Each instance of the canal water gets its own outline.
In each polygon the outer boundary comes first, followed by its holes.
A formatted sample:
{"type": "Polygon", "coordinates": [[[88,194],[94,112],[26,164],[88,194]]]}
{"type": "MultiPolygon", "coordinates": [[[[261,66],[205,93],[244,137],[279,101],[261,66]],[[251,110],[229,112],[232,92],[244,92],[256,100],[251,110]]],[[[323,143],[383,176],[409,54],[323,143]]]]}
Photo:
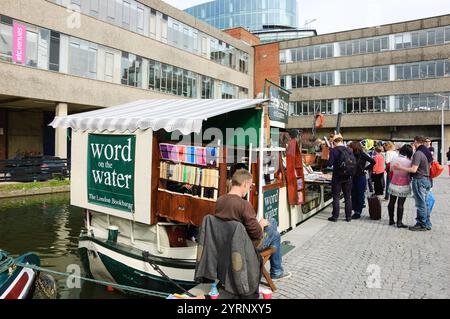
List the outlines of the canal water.
{"type": "MultiPolygon", "coordinates": [[[[15,257],[27,252],[35,252],[41,257],[41,266],[50,269],[66,273],[70,264],[73,270],[74,264],[80,267],[82,276],[85,275],[78,254],[78,237],[84,226],[84,217],[81,209],[70,205],[69,193],[32,196],[8,199],[0,199],[0,248],[15,257]]],[[[127,298],[121,292],[107,292],[106,287],[83,281],[80,288],[68,288],[65,277],[52,275],[57,280],[58,288],[58,298],[62,299],[127,298]]]]}

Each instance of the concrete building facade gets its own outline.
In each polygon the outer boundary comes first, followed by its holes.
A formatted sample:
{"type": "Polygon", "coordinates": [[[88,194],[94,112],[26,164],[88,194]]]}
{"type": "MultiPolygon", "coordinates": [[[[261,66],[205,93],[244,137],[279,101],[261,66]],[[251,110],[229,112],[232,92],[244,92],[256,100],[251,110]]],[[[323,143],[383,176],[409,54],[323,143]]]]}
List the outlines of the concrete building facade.
{"type": "MultiPolygon", "coordinates": [[[[338,112],[343,113],[341,127],[345,138],[350,140],[368,138],[383,140],[406,141],[417,135],[426,135],[439,144],[442,138],[441,123],[445,122],[444,137],[445,143],[444,148],[447,153],[450,145],[450,15],[429,18],[329,34],[295,40],[279,42],[279,70],[273,70],[273,74],[279,73],[281,85],[292,91],[291,97],[289,127],[311,130],[314,116],[318,113],[323,114],[325,119],[323,128],[318,131],[319,136],[328,135],[336,125],[338,112]],[[444,107],[444,119],[440,116],[444,107]]],[[[260,45],[255,51],[264,50],[264,45],[260,45]]]]}
{"type": "Polygon", "coordinates": [[[120,104],[141,99],[164,98],[245,98],[253,96],[253,69],[254,49],[249,45],[196,19],[188,14],[157,0],[124,1],[104,0],[4,0],[0,2],[0,77],[2,81],[0,88],[0,160],[28,154],[56,155],[65,158],[71,154],[67,146],[67,130],[55,131],[47,125],[56,116],[120,104]]]}

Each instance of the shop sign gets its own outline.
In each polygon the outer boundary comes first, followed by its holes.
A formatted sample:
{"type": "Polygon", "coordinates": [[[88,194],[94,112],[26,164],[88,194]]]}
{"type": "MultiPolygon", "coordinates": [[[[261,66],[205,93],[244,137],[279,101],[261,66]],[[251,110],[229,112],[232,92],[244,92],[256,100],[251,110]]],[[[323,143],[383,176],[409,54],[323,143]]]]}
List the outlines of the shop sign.
{"type": "Polygon", "coordinates": [[[111,135],[89,134],[88,138],[87,181],[87,190],[88,202],[98,205],[105,206],[119,210],[130,212],[134,211],[134,184],[135,178],[134,174],[135,164],[135,135],[111,135]]]}
{"type": "Polygon", "coordinates": [[[289,102],[289,94],[281,90],[274,86],[269,86],[269,96],[270,100],[269,105],[269,118],[271,121],[275,121],[287,124],[288,120],[289,102]]]}
{"type": "Polygon", "coordinates": [[[263,210],[264,218],[267,219],[274,218],[277,222],[279,225],[279,189],[277,188],[278,189],[269,190],[264,192],[263,195],[263,210]]]}
{"type": "Polygon", "coordinates": [[[26,25],[15,22],[13,24],[13,62],[21,64],[25,64],[26,56],[26,29],[27,31],[26,25]]]}

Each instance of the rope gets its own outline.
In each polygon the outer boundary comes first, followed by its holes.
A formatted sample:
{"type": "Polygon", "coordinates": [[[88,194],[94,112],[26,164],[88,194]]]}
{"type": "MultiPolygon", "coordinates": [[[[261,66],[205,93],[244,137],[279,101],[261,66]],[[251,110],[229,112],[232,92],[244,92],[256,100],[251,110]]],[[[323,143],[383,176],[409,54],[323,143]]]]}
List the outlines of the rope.
{"type": "Polygon", "coordinates": [[[144,251],[143,254],[144,259],[150,264],[155,271],[156,271],[167,280],[187,294],[187,295],[191,297],[195,297],[195,296],[170,278],[170,277],[166,275],[158,265],[154,263],[150,260],[149,255],[150,255],[148,251],[144,251]]]}
{"type": "MultiPolygon", "coordinates": [[[[10,257],[6,257],[6,259],[2,260],[0,263],[0,273],[1,273],[9,269],[14,263],[14,259],[10,257]]],[[[0,254],[0,261],[2,256],[4,256],[6,255],[0,254]]]]}
{"type": "Polygon", "coordinates": [[[56,271],[44,268],[34,265],[21,263],[13,260],[13,264],[22,267],[57,275],[75,278],[86,281],[106,286],[110,286],[119,289],[133,292],[150,296],[158,297],[162,298],[166,298],[171,294],[151,290],[145,289],[124,285],[108,282],[106,281],[93,279],[79,276],[69,273],[56,271]]]}

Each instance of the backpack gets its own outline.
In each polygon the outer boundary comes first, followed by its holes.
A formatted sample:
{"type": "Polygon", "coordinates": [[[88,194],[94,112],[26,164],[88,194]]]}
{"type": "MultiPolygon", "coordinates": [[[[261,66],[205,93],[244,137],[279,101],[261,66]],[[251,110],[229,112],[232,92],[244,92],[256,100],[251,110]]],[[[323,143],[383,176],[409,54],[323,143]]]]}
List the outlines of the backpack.
{"type": "Polygon", "coordinates": [[[357,164],[354,154],[351,151],[346,148],[339,148],[336,150],[338,150],[340,154],[337,165],[336,172],[339,177],[346,178],[350,177],[356,174],[357,164]]]}

